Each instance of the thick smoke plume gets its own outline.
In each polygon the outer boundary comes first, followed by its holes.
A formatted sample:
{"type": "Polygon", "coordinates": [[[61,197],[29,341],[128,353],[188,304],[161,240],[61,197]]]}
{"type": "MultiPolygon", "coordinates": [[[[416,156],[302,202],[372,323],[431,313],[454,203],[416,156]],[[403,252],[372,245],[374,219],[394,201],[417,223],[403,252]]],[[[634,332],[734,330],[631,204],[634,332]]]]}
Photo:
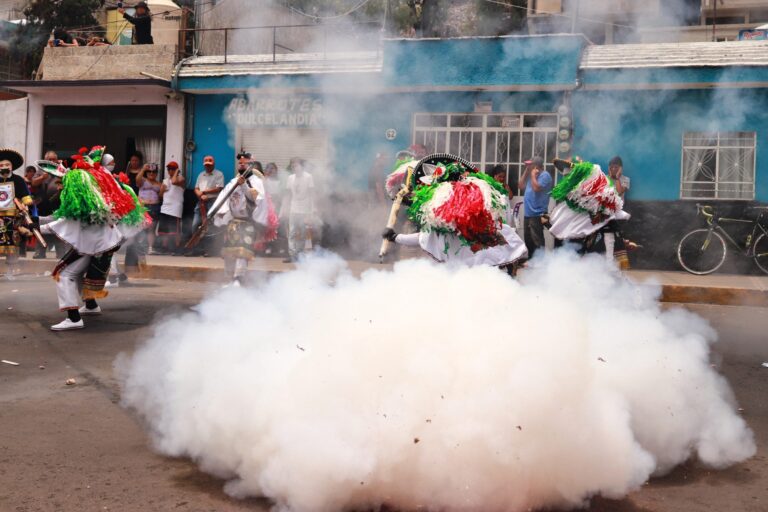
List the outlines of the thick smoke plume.
{"type": "Polygon", "coordinates": [[[737,413],[729,385],[709,366],[709,345],[717,336],[703,319],[681,309],[661,310],[656,290],[636,287],[608,268],[602,259],[581,259],[560,251],[516,282],[494,268],[452,268],[421,260],[400,261],[392,271],[371,270],[356,278],[336,256],[313,259],[252,289],[230,289],[201,303],[194,312],[163,321],[146,345],[118,362],[125,405],[135,409],[146,421],[157,449],[164,454],[194,458],[202,470],[227,480],[225,491],[236,497],[266,495],[287,511],[334,511],[387,504],[398,509],[518,511],[547,506],[580,506],[592,495],[620,498],[650,478],[694,456],[713,468],[727,466],[751,456],[756,451],[751,432],[737,413]]]}

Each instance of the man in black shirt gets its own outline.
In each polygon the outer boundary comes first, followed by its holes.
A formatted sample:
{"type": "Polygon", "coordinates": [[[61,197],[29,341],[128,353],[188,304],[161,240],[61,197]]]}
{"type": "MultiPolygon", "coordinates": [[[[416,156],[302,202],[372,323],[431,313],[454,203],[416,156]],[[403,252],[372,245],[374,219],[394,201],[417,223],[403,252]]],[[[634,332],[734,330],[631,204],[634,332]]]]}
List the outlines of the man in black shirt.
{"type": "Polygon", "coordinates": [[[151,16],[146,2],[142,1],[135,6],[135,16],[132,16],[126,13],[124,8],[120,7],[118,10],[126,20],[134,25],[134,44],[153,44],[153,38],[151,32],[151,16]]]}

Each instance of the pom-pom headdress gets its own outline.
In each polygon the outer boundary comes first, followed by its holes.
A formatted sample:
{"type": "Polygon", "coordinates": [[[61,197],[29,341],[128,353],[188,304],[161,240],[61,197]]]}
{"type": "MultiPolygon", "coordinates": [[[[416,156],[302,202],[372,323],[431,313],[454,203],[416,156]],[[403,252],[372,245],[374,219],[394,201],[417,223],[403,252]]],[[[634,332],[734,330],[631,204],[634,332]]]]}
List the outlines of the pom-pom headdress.
{"type": "Polygon", "coordinates": [[[565,201],[569,208],[577,212],[587,213],[591,216],[609,216],[614,215],[623,208],[623,201],[616,189],[612,180],[602,172],[600,166],[589,162],[581,162],[573,165],[571,172],[561,179],[557,186],[552,190],[551,197],[558,202],[565,201]]]}
{"type": "Polygon", "coordinates": [[[398,159],[395,164],[394,169],[387,177],[385,181],[385,190],[390,199],[394,199],[397,195],[404,183],[408,167],[414,167],[418,162],[410,154],[406,154],[403,159],[398,159]]]}
{"type": "Polygon", "coordinates": [[[58,218],[63,218],[84,222],[89,224],[120,223],[136,227],[147,222],[147,213],[130,187],[120,183],[100,164],[105,148],[101,146],[94,146],[90,151],[86,148],[81,148],[78,154],[73,156],[73,170],[66,173],[62,182],[61,207],[53,214],[58,218]]]}
{"type": "Polygon", "coordinates": [[[500,233],[506,206],[506,193],[502,185],[486,174],[479,173],[459,161],[446,161],[434,164],[434,170],[431,175],[431,183],[417,186],[414,192],[412,205],[409,209],[410,218],[424,231],[432,231],[458,237],[462,243],[469,246],[475,251],[494,246],[504,242],[500,233]]]}

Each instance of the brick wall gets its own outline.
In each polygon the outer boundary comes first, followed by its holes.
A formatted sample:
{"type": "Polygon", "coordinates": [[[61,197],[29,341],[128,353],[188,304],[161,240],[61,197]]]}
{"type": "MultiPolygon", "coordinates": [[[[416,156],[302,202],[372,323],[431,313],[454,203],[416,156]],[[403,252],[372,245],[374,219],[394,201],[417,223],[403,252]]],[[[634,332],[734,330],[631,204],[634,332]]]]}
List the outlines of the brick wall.
{"type": "Polygon", "coordinates": [[[41,80],[126,79],[135,79],[146,78],[141,71],[170,80],[176,57],[176,45],[144,45],[122,46],[113,45],[97,47],[46,47],[40,67],[42,74],[41,80]]]}

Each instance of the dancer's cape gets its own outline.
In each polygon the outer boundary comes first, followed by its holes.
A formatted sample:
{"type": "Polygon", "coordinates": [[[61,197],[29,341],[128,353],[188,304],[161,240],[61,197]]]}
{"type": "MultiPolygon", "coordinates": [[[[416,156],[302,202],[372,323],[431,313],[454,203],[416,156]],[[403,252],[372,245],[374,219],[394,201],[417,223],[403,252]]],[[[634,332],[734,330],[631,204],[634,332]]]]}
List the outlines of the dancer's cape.
{"type": "Polygon", "coordinates": [[[116,248],[126,239],[134,235],[146,227],[151,220],[131,188],[126,184],[120,182],[100,164],[104,150],[103,146],[95,146],[89,151],[83,147],[78,155],[73,156],[74,162],[71,169],[66,169],[62,180],[61,205],[53,214],[53,220],[42,226],[43,232],[54,234],[71,245],[79,253],[89,255],[101,254],[116,248]]]}
{"type": "MultiPolygon", "coordinates": [[[[279,220],[270,196],[266,191],[264,184],[263,179],[254,175],[247,177],[247,184],[242,185],[257,190],[258,194],[250,216],[252,221],[265,227],[266,229],[264,241],[268,242],[276,239],[279,220]]],[[[226,226],[234,217],[229,204],[234,200],[230,192],[233,188],[237,187],[237,176],[229,182],[218,196],[211,209],[217,212],[213,219],[215,226],[226,226]],[[219,203],[223,203],[219,207],[219,203]]]]}
{"type": "Polygon", "coordinates": [[[611,178],[605,175],[599,165],[581,161],[573,166],[571,172],[564,177],[552,191],[551,196],[557,203],[550,213],[550,233],[555,237],[562,240],[583,238],[597,231],[613,220],[625,220],[631,216],[623,210],[623,201],[611,178]]]}
{"type": "MultiPolygon", "coordinates": [[[[503,265],[511,263],[527,254],[523,243],[512,228],[503,223],[509,203],[504,187],[490,176],[478,172],[457,161],[425,166],[425,171],[414,191],[409,212],[410,219],[419,227],[418,245],[438,261],[459,260],[468,265],[503,265]]],[[[413,235],[398,235],[398,242],[413,246],[413,235]]]]}

